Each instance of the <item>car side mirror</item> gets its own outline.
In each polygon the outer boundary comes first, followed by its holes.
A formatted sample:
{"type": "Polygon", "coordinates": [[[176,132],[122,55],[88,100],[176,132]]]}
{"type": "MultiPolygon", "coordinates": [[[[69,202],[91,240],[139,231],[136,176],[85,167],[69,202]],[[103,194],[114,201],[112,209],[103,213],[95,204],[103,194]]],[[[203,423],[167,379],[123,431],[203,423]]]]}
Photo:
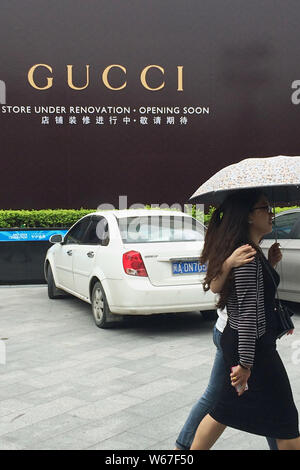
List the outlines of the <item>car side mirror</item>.
{"type": "Polygon", "coordinates": [[[49,239],[50,243],[61,243],[63,240],[63,238],[61,234],[56,234],[52,235],[49,239]]]}

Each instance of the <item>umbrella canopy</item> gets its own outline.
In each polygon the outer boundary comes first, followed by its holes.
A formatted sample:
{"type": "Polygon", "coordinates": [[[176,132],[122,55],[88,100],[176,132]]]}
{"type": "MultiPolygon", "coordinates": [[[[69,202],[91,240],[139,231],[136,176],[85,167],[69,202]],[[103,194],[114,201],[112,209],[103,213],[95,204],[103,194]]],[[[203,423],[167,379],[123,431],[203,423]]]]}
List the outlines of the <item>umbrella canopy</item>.
{"type": "Polygon", "coordinates": [[[228,166],[218,172],[198,188],[196,192],[189,198],[196,202],[217,205],[221,204],[225,198],[229,193],[243,189],[256,188],[261,188],[268,198],[270,202],[277,203],[283,203],[292,202],[296,203],[300,201],[300,156],[286,156],[281,155],[272,157],[249,158],[228,166]]]}

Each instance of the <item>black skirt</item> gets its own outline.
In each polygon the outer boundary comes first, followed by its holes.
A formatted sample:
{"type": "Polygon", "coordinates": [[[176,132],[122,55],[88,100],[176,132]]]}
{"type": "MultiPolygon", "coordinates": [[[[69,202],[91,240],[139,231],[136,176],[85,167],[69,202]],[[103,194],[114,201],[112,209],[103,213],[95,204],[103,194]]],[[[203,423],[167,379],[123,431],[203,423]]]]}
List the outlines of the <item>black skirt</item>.
{"type": "Polygon", "coordinates": [[[238,332],[226,326],[221,339],[221,343],[228,372],[223,387],[222,396],[216,407],[210,414],[215,420],[230,427],[254,434],[280,439],[290,439],[299,437],[298,413],[295,406],[289,381],[286,371],[276,348],[276,337],[269,332],[257,341],[255,360],[252,372],[248,382],[249,389],[239,397],[230,380],[230,367],[238,364],[237,348],[238,344],[238,332]]]}
{"type": "Polygon", "coordinates": [[[249,389],[239,396],[231,383],[230,377],[231,367],[237,365],[239,361],[238,352],[238,331],[231,328],[228,323],[221,337],[221,344],[228,373],[224,382],[221,397],[215,408],[210,414],[215,420],[230,427],[254,434],[280,439],[291,439],[299,437],[298,413],[294,401],[287,373],[280,357],[276,349],[277,327],[276,314],[273,307],[274,293],[272,283],[264,267],[265,308],[266,318],[266,333],[260,338],[256,340],[255,357],[253,368],[248,383],[249,389]]]}

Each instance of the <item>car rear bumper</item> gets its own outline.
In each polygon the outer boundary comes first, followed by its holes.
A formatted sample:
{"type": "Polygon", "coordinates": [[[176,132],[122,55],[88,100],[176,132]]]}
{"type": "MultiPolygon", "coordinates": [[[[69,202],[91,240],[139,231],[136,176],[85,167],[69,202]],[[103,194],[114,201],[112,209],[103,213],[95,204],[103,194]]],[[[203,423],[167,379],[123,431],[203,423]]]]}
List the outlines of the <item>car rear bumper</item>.
{"type": "Polygon", "coordinates": [[[293,302],[300,303],[300,292],[291,291],[280,289],[278,289],[278,294],[280,299],[283,300],[293,302]]]}
{"type": "Polygon", "coordinates": [[[210,291],[204,292],[201,284],[174,286],[170,286],[156,287],[151,284],[148,278],[130,278],[125,280],[103,280],[102,284],[105,291],[110,310],[114,313],[133,315],[137,314],[144,315],[159,313],[164,313],[181,312],[199,310],[211,310],[216,308],[216,304],[217,296],[210,291]]]}

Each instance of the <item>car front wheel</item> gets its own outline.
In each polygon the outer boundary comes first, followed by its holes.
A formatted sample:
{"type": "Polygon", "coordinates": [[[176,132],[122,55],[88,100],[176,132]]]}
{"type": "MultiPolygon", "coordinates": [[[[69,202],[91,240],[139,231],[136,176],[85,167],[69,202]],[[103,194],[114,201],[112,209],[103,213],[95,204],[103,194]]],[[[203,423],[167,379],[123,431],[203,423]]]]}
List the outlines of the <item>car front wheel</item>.
{"type": "Polygon", "coordinates": [[[110,325],[111,315],[105,294],[100,282],[96,282],[93,288],[92,295],[92,310],[95,322],[98,328],[106,328],[110,325]]]}

